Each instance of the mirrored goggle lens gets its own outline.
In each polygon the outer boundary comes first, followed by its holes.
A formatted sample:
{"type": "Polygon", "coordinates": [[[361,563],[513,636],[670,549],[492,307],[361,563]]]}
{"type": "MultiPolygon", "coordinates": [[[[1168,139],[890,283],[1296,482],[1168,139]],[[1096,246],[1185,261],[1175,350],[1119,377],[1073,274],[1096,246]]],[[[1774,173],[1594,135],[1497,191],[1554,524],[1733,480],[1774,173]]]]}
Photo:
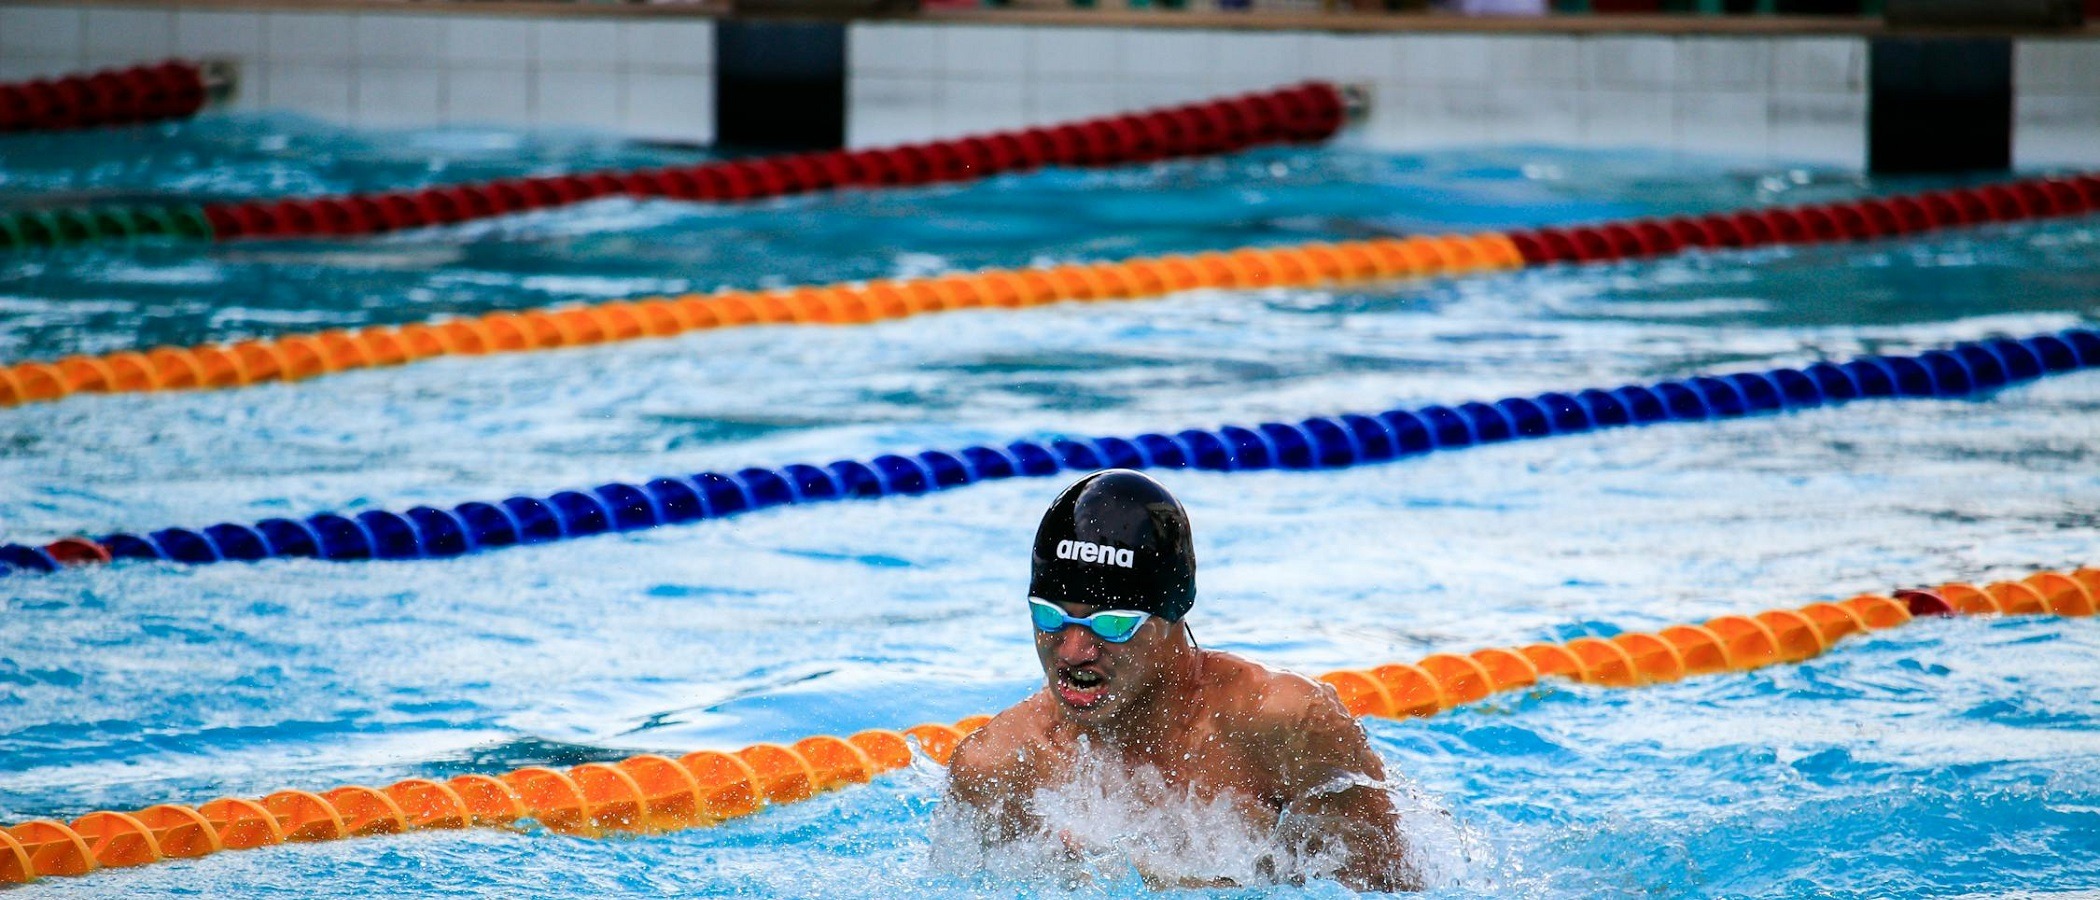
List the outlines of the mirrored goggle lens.
{"type": "Polygon", "coordinates": [[[1090,617],[1090,626],[1097,635],[1108,641],[1119,643],[1129,640],[1148,617],[1142,613],[1120,612],[1100,612],[1090,617]]]}
{"type": "Polygon", "coordinates": [[[1032,620],[1036,628],[1045,632],[1055,632],[1063,628],[1065,617],[1060,609],[1043,601],[1031,598],[1029,602],[1032,620]]]}

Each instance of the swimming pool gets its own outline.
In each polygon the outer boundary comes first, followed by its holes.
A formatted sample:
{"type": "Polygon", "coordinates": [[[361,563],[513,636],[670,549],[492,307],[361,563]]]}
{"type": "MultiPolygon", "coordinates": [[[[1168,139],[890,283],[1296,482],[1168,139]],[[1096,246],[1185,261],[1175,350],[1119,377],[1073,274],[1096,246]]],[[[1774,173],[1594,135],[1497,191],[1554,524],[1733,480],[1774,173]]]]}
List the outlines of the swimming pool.
{"type": "MultiPolygon", "coordinates": [[[[2092,217],[1851,246],[1767,250],[1334,291],[1196,292],[1154,302],[957,313],[851,328],[750,328],[548,354],[454,359],[230,392],[94,397],[0,411],[0,534],[9,540],[501,496],[675,472],[809,461],[1063,433],[1116,434],[1480,398],[1899,351],[2095,322],[2100,231],[2092,217]]],[[[1059,479],[1018,479],[935,496],[799,509],[435,562],[335,564],[305,560],[193,568],[134,563],[8,581],[0,685],[0,821],[265,792],[799,738],[995,711],[1029,690],[1024,546],[1059,479]]],[[[2092,561],[2100,376],[2083,372],[1972,401],[1878,404],[1512,444],[1336,472],[1163,473],[1195,517],[1203,592],[1193,624],[1201,642],[1307,672],[1683,621],[1957,578],[1985,579],[2092,561]]],[[[1449,894],[1954,894],[2093,889],[2100,793],[2096,637],[2088,619],[1938,620],[1859,639],[1811,663],[1621,692],[1574,686],[1500,697],[1429,720],[1368,722],[1378,748],[1453,824],[1424,826],[1429,859],[1449,894]]],[[[374,241],[76,250],[0,259],[0,359],[20,359],[715,287],[802,283],[1425,230],[1463,230],[1812,200],[1929,186],[1648,155],[1523,148],[1397,156],[1345,149],[1287,150],[1104,172],[1056,171],[911,192],[809,196],[738,208],[616,201],[374,241]]],[[[1066,892],[1055,882],[962,876],[927,861],[940,771],[925,767],[707,830],[597,841],[483,830],[283,847],[37,884],[36,891],[317,895],[959,895],[1066,892]]],[[[74,192],[198,197],[353,189],[696,158],[685,151],[493,132],[347,133],[291,119],[220,118],[132,133],[129,144],[79,136],[0,140],[0,200],[74,192]]],[[[1135,895],[1136,880],[1113,873],[1081,894],[1135,895]]],[[[1270,893],[1341,894],[1322,883],[1270,893]]]]}

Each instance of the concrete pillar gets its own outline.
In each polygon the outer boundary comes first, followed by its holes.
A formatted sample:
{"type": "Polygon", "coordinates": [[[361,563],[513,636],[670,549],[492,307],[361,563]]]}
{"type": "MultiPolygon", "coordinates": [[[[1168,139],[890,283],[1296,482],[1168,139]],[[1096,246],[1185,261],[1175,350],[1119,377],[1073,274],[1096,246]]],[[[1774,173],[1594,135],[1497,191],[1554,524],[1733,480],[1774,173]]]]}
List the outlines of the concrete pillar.
{"type": "Polygon", "coordinates": [[[845,136],[846,60],[845,24],[821,22],[777,22],[722,19],[716,23],[716,140],[721,146],[777,150],[829,149],[843,146],[845,136]]]}
{"type": "Polygon", "coordinates": [[[2012,42],[2005,38],[1875,38],[1869,49],[1869,170],[1878,173],[2003,170],[2011,166],[2012,120],[2012,42]]]}

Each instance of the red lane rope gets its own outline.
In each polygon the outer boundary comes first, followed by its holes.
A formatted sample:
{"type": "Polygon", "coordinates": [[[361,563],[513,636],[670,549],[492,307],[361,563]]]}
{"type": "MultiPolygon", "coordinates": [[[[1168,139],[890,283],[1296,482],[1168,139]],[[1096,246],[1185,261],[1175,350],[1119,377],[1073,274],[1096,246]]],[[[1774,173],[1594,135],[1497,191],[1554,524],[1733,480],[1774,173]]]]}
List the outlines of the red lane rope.
{"type": "Polygon", "coordinates": [[[740,201],[850,187],[904,186],[969,180],[1049,165],[1104,166],[1179,157],[1221,154],[1270,143],[1319,141],[1332,135],[1345,121],[1345,102],[1336,86],[1315,82],[1285,89],[1071,123],[879,149],[827,151],[636,171],[610,171],[431,187],[418,190],[216,204],[202,207],[218,240],[364,234],[455,223],[612,196],[663,197],[699,201],[740,201]]]}
{"type": "Polygon", "coordinates": [[[1747,248],[1775,244],[1808,244],[1866,240],[1982,224],[2084,215],[2100,209],[2100,173],[2085,173],[1915,194],[1684,217],[1639,219],[1580,226],[1543,228],[1507,234],[1529,266],[1564,262],[1592,262],[1667,255],[1694,248],[1709,249],[1747,248]]]}
{"type": "Polygon", "coordinates": [[[173,60],[162,63],[0,85],[0,133],[67,130],[190,117],[204,107],[208,93],[202,69],[192,62],[173,60]]]}

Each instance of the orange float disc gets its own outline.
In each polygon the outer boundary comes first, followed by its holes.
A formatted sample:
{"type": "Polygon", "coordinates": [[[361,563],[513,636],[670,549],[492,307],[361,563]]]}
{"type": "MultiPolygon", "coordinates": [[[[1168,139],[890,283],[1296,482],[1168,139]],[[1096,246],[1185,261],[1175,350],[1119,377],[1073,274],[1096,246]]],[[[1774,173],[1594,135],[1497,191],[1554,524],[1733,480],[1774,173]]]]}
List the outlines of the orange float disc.
{"type": "Polygon", "coordinates": [[[948,725],[937,723],[925,723],[905,730],[904,734],[908,737],[917,740],[922,751],[935,762],[946,765],[962,736],[960,732],[948,725]]]}
{"type": "Polygon", "coordinates": [[[1444,701],[1453,707],[1469,704],[1484,698],[1494,690],[1493,678],[1481,664],[1470,657],[1447,654],[1435,654],[1417,661],[1415,665],[1435,678],[1444,701]]]}
{"type": "Polygon", "coordinates": [[[1679,680],[1687,674],[1682,656],[1674,645],[1653,634],[1634,632],[1614,636],[1609,640],[1624,650],[1632,661],[1638,675],[1646,682],[1657,683],[1679,680]]]}
{"type": "Polygon", "coordinates": [[[1390,695],[1377,679],[1365,673],[1351,670],[1341,670],[1322,674],[1317,680],[1334,688],[1339,700],[1350,715],[1357,717],[1368,716],[1395,717],[1394,703],[1390,695]]]}
{"type": "Polygon", "coordinates": [[[1711,629],[1695,625],[1674,625],[1658,631],[1658,636],[1667,641],[1678,651],[1686,677],[1734,670],[1738,668],[1728,654],[1726,642],[1711,629]]]}
{"type": "Polygon", "coordinates": [[[86,843],[99,868],[113,868],[143,865],[159,861],[165,858],[151,829],[134,817],[121,812],[100,811],[89,813],[75,820],[71,827],[86,843]]]}
{"type": "Polygon", "coordinates": [[[1540,673],[1536,665],[1517,651],[1504,648],[1487,648],[1470,654],[1489,674],[1493,681],[1493,689],[1499,691],[1536,684],[1540,673]]]}
{"type": "Polygon", "coordinates": [[[413,778],[397,782],[385,788],[385,793],[402,815],[405,826],[411,830],[456,829],[465,827],[473,821],[473,816],[465,801],[455,789],[445,784],[427,779],[413,778]]]}
{"type": "Polygon", "coordinates": [[[587,763],[568,769],[568,775],[583,793],[593,825],[600,828],[624,831],[640,830],[646,822],[646,798],[638,783],[626,772],[614,766],[600,763],[587,763]]]}
{"type": "Polygon", "coordinates": [[[170,858],[198,858],[224,849],[216,828],[200,811],[178,804],[163,804],[146,808],[131,815],[152,831],[161,853],[170,858]]]}
{"type": "Polygon", "coordinates": [[[733,754],[748,764],[757,777],[760,788],[768,802],[777,804],[794,802],[808,798],[816,789],[816,776],[808,761],[790,748],[770,743],[761,743],[745,747],[733,754]]]}
{"type": "Polygon", "coordinates": [[[758,776],[750,765],[737,756],[717,751],[698,751],[681,756],[678,762],[693,778],[700,791],[702,812],[714,821],[752,814],[760,808],[764,799],[758,776]]]}
{"type": "Polygon", "coordinates": [[[1625,649],[1613,642],[1593,637],[1583,637],[1567,642],[1566,647],[1582,661],[1588,672],[1585,682],[1611,687],[1632,687],[1642,683],[1641,675],[1632,658],[1625,649]]]}
{"type": "Polygon", "coordinates": [[[643,827],[656,830],[669,830],[687,827],[709,820],[701,808],[699,785],[683,766],[663,756],[643,754],[620,761],[615,765],[630,776],[641,791],[645,799],[643,827]]]}
{"type": "Polygon", "coordinates": [[[813,736],[796,742],[792,747],[809,765],[815,777],[814,789],[820,791],[833,789],[849,784],[869,782],[875,773],[873,763],[863,751],[846,740],[832,736],[813,736]]]}
{"type": "Polygon", "coordinates": [[[866,754],[878,772],[890,771],[908,766],[912,759],[910,746],[905,736],[895,731],[879,729],[871,729],[853,735],[847,739],[866,754]]]}
{"type": "Polygon", "coordinates": [[[238,798],[219,798],[198,807],[199,814],[204,816],[214,829],[224,849],[239,850],[284,843],[285,835],[277,816],[255,801],[238,798]]]}
{"type": "Polygon", "coordinates": [[[1434,676],[1414,665],[1402,664],[1389,664],[1374,668],[1369,672],[1385,689],[1391,700],[1394,717],[1425,717],[1434,715],[1448,705],[1434,676]]]}

